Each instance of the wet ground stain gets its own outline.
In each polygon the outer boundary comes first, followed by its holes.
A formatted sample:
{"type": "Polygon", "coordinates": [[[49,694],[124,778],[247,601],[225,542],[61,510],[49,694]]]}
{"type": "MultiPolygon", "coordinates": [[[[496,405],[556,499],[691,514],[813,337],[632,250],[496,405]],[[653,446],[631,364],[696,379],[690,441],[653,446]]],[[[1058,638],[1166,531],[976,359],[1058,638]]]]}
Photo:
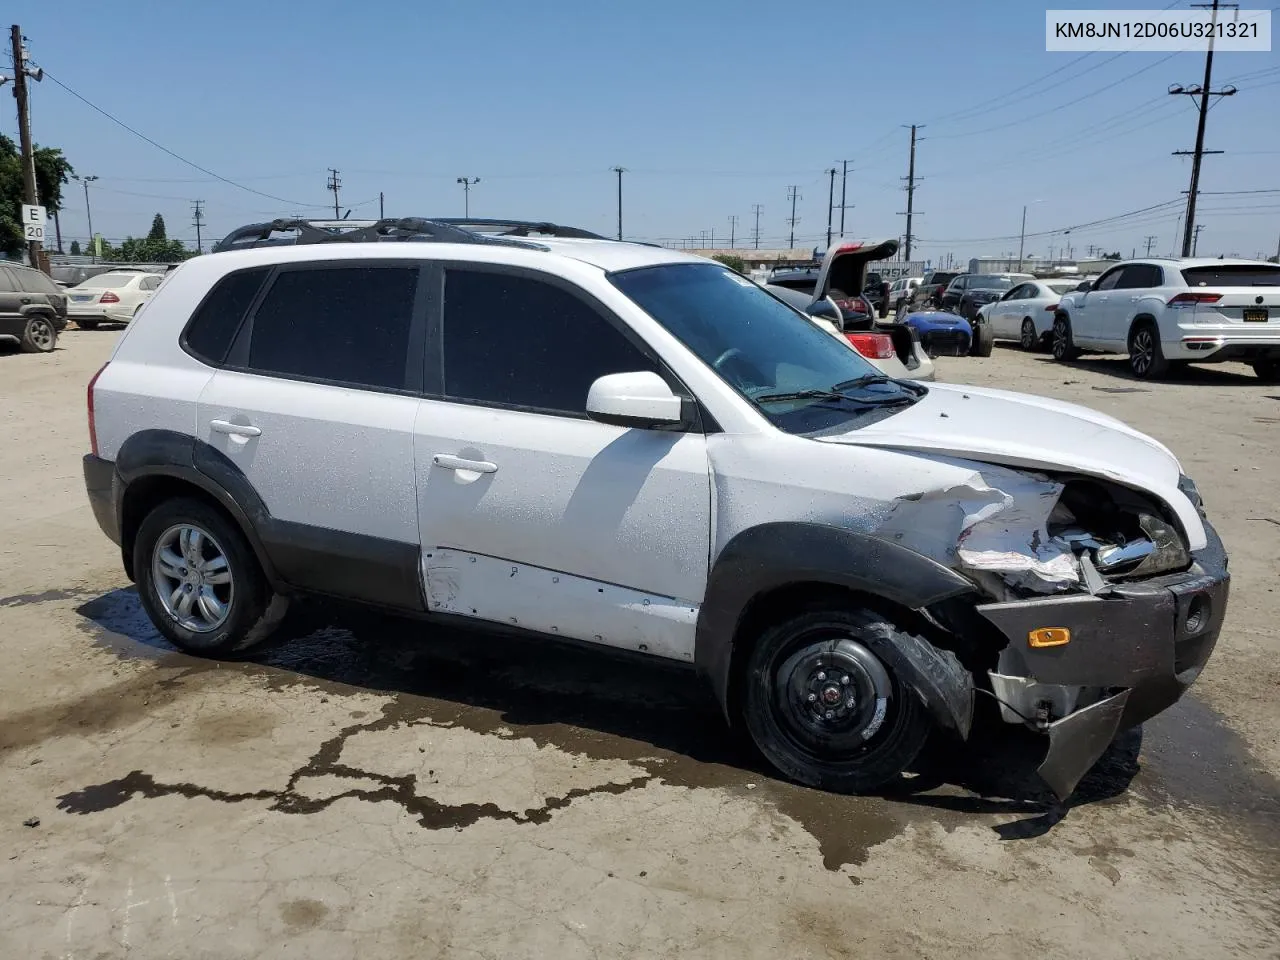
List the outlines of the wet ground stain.
{"type": "MultiPolygon", "coordinates": [[[[123,659],[148,659],[155,667],[92,699],[118,703],[106,722],[114,727],[151,710],[146,699],[175,698],[200,688],[200,675],[212,670],[237,670],[277,690],[302,684],[333,697],[369,691],[394,695],[379,714],[346,727],[327,739],[282,789],[230,795],[194,784],[159,782],[144,771],[63,794],[58,803],[68,813],[87,814],[118,806],[136,797],[198,796],[224,803],[259,801],[284,814],[312,814],[342,799],[397,804],[426,829],[464,828],[485,819],[538,824],[576,800],[598,792],[618,794],[656,784],[727,789],[768,803],[816,838],[826,868],[836,870],[865,863],[870,849],[917,823],[937,824],[949,832],[983,817],[1002,840],[1042,837],[1077,806],[1142,801],[1207,806],[1248,828],[1267,848],[1280,852],[1280,792],[1274,780],[1250,765],[1244,746],[1208,709],[1188,698],[1144,729],[1123,734],[1065,804],[1055,803],[1033,775],[1045,749],[1041,738],[981,716],[974,734],[982,748],[940,739],[930,745],[907,777],[877,797],[850,797],[822,793],[777,780],[729,731],[713,699],[692,672],[676,664],[471,629],[451,629],[338,606],[303,604],[289,614],[272,644],[235,663],[198,660],[174,651],[150,624],[132,590],[118,590],[80,606],[86,630],[104,647],[123,659]],[[490,804],[445,804],[422,794],[416,778],[387,776],[340,763],[344,742],[355,733],[413,725],[459,726],[481,734],[528,739],[591,759],[625,760],[644,772],[629,781],[573,790],[520,812],[490,804]],[[356,786],[320,799],[305,795],[305,783],[315,777],[338,777],[356,786]]],[[[87,724],[97,703],[62,707],[28,719],[28,740],[87,724]]]]}
{"type": "Polygon", "coordinates": [[[82,600],[97,596],[99,592],[81,588],[76,589],[55,589],[34,593],[20,594],[0,597],[0,608],[18,607],[45,603],[62,600],[82,600]]]}

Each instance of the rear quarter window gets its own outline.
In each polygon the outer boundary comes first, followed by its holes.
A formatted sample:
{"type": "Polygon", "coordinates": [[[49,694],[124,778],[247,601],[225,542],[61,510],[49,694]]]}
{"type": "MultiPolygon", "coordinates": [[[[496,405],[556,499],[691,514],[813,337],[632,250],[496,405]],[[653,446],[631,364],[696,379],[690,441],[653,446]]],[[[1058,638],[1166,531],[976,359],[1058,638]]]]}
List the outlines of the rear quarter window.
{"type": "Polygon", "coordinates": [[[215,366],[222,364],[244,318],[271,269],[263,267],[228,274],[218,282],[197,308],[182,335],[181,342],[187,352],[206,363],[215,366]]]}
{"type": "Polygon", "coordinates": [[[1180,273],[1189,287],[1224,286],[1280,286],[1280,265],[1268,267],[1263,265],[1222,265],[1218,266],[1195,267],[1183,269],[1180,273]]]}

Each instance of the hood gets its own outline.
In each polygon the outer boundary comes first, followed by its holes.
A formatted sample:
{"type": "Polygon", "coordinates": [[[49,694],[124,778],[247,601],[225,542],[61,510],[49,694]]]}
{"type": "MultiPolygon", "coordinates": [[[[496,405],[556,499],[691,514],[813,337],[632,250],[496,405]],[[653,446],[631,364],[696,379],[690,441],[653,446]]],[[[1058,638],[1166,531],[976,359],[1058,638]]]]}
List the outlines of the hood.
{"type": "Polygon", "coordinates": [[[937,330],[958,329],[971,333],[971,326],[969,322],[957,314],[940,311],[927,311],[908,314],[902,322],[922,333],[937,330]]]}
{"type": "Polygon", "coordinates": [[[1166,446],[1110,416],[1074,404],[1007,391],[949,384],[932,384],[927,395],[911,407],[878,422],[840,435],[824,437],[823,441],[939,453],[965,459],[1045,471],[1082,474],[1106,479],[1150,493],[1166,503],[1177,515],[1187,533],[1191,550],[1203,548],[1206,539],[1196,508],[1178,488],[1181,472],[1178,460],[1166,446]]]}
{"type": "Polygon", "coordinates": [[[815,299],[826,296],[834,289],[852,297],[863,293],[868,263],[889,258],[897,251],[898,243],[896,239],[880,240],[845,240],[834,243],[830,246],[823,260],[814,292],[815,299]]]}

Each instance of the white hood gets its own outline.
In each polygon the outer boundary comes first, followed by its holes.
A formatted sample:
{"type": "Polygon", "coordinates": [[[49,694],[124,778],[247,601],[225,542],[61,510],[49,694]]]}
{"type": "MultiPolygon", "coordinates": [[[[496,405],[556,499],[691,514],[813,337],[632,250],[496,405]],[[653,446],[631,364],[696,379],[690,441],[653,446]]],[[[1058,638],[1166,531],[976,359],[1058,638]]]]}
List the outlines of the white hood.
{"type": "Polygon", "coordinates": [[[1182,469],[1170,449],[1116,419],[1078,405],[1008,391],[948,384],[931,384],[928,395],[914,405],[876,423],[839,435],[822,438],[827,442],[935,452],[966,459],[1039,470],[1075,473],[1108,479],[1132,488],[1147,491],[1168,504],[1183,524],[1192,551],[1205,546],[1205,536],[1198,512],[1178,487],[1182,469]]]}

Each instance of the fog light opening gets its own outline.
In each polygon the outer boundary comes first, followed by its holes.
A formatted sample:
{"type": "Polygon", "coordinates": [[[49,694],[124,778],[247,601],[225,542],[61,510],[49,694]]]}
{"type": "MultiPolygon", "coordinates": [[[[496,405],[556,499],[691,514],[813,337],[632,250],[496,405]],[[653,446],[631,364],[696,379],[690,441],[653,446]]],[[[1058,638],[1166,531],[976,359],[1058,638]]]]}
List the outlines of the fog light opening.
{"type": "Polygon", "coordinates": [[[1184,623],[1184,627],[1187,633],[1192,634],[1199,632],[1207,623],[1209,616],[1209,606],[1208,599],[1203,595],[1197,595],[1190,603],[1184,623]]]}

